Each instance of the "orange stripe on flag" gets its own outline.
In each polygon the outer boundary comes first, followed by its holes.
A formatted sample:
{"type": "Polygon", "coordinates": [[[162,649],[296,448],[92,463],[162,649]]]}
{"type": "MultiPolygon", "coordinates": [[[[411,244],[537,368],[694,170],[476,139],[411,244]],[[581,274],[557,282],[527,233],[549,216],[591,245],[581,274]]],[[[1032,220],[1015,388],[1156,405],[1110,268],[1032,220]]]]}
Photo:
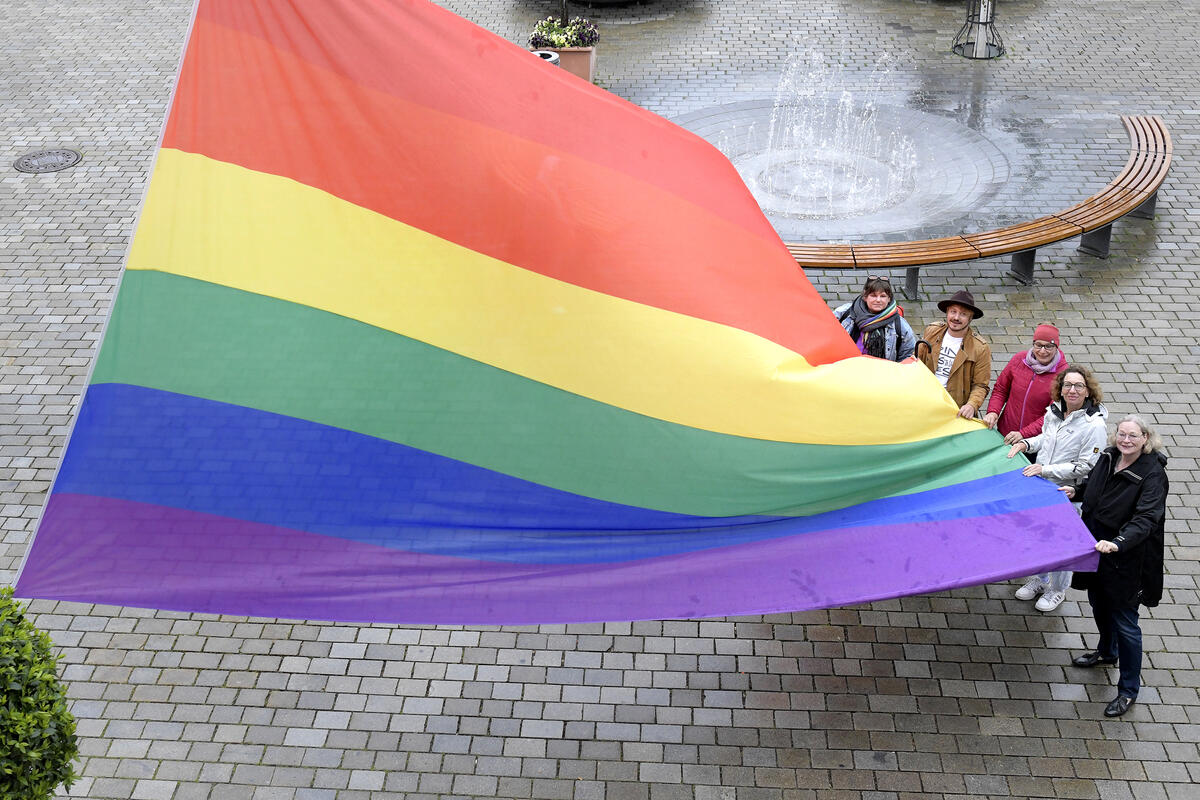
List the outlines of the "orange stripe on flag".
{"type": "Polygon", "coordinates": [[[822,363],[857,354],[777,237],[772,243],[705,210],[690,200],[567,152],[363,87],[253,38],[200,20],[195,28],[164,145],[260,171],[288,177],[488,256],[595,291],[749,331],[805,355],[811,363],[822,363]]]}

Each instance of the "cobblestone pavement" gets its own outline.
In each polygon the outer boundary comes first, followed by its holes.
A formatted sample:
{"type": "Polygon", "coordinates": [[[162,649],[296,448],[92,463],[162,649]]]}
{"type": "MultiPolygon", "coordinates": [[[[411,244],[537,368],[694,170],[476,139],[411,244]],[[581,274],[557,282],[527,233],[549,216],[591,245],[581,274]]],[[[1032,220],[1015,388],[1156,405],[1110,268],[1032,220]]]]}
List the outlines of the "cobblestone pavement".
{"type": "MultiPolygon", "coordinates": [[[[883,98],[978,131],[1004,151],[1010,180],[953,225],[1011,221],[1067,205],[1103,185],[1123,161],[1119,112],[1162,114],[1175,136],[1177,161],[1159,200],[1157,220],[1118,222],[1109,260],[1089,259],[1067,242],[1040,252],[1036,287],[1015,284],[999,259],[925,270],[927,298],[968,284],[988,313],[980,329],[992,339],[998,367],[1044,318],[1060,323],[1070,357],[1096,367],[1115,416],[1137,408],[1159,422],[1172,456],[1166,601],[1144,617],[1146,690],[1126,718],[1108,722],[1099,714],[1116,675],[1067,666],[1094,634],[1081,594],[1045,616],[1012,599],[1013,584],[995,585],[822,612],[744,619],[515,628],[412,628],[230,618],[44,602],[31,606],[59,646],[81,737],[82,775],[71,796],[144,800],[351,800],[445,796],[572,798],[871,798],[932,797],[1200,798],[1200,626],[1197,614],[1197,445],[1184,434],[1197,405],[1196,239],[1200,220],[1197,10],[1196,0],[1000,0],[998,22],[1011,54],[993,62],[969,62],[947,52],[965,12],[961,3],[908,0],[664,0],[591,10],[602,30],[598,82],[622,97],[674,119],[771,97],[789,51],[810,47],[829,55],[851,89],[870,81],[880,54],[890,57],[883,98]]],[[[29,541],[119,275],[187,27],[187,0],[4,0],[0,12],[0,494],[3,525],[0,571],[11,581],[29,541]],[[16,173],[8,165],[30,149],[78,147],[85,161],[73,170],[38,176],[16,173]]],[[[446,4],[516,42],[556,4],[546,0],[455,0],[446,4]]],[[[813,278],[831,300],[852,293],[858,278],[831,272],[813,278]]],[[[910,319],[931,320],[937,312],[931,299],[906,304],[910,319]]]]}

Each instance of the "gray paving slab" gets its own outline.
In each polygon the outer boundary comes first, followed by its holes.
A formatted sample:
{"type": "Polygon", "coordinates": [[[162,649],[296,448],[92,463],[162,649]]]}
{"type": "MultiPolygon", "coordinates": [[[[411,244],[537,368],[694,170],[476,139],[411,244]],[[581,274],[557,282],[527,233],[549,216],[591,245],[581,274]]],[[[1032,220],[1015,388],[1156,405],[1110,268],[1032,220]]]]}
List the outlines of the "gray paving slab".
{"type": "MultiPolygon", "coordinates": [[[[1113,415],[1138,410],[1157,419],[1172,456],[1166,602],[1146,615],[1145,691],[1122,721],[1101,718],[1114,675],[1073,669],[1068,659],[1095,635],[1083,596],[1073,592],[1060,611],[1043,616],[1012,599],[1013,585],[999,584],[818,612],[737,619],[504,628],[364,626],[222,617],[38,601],[32,611],[58,644],[81,739],[81,777],[69,797],[153,800],[373,800],[428,797],[724,799],[973,797],[1200,798],[1200,566],[1199,450],[1187,431],[1196,411],[1200,331],[1195,312],[1200,221],[1198,2],[1000,0],[998,23],[1011,52],[1000,60],[972,63],[947,52],[965,9],[943,0],[663,0],[590,9],[602,31],[597,82],[621,97],[701,131],[714,115],[770,101],[792,52],[824,53],[849,91],[878,88],[880,101],[936,128],[952,126],[993,143],[972,205],[883,232],[898,239],[1005,224],[1069,205],[1104,184],[1124,160],[1119,113],[1160,113],[1175,135],[1176,161],[1153,219],[1118,222],[1108,261],[1083,256],[1070,241],[1040,251],[1036,286],[1017,285],[999,259],[925,269],[925,299],[905,303],[910,319],[933,320],[937,295],[968,285],[989,312],[980,329],[993,341],[997,369],[1042,319],[1059,323],[1069,356],[1097,370],[1113,415]]],[[[29,542],[117,282],[165,111],[192,4],[186,0],[6,0],[0,12],[0,575],[10,582],[29,542]],[[8,168],[19,155],[45,147],[74,147],[85,155],[80,166],[55,174],[27,175],[8,168]]],[[[548,0],[453,0],[443,4],[515,42],[556,5],[548,0]]],[[[853,294],[858,278],[831,271],[810,276],[830,301],[853,294]]]]}

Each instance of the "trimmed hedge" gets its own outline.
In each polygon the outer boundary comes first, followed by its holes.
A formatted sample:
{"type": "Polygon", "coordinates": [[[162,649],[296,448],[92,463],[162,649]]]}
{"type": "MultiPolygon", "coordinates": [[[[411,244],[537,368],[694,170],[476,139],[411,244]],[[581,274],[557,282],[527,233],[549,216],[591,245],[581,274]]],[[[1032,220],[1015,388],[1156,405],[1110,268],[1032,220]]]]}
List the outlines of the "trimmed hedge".
{"type": "Polygon", "coordinates": [[[24,800],[49,800],[60,784],[69,787],[77,777],[72,764],[78,753],[74,719],[68,710],[65,694],[57,674],[57,660],[49,636],[25,619],[23,607],[13,599],[11,587],[0,588],[0,688],[3,692],[3,705],[0,709],[0,798],[20,798],[24,800]]]}

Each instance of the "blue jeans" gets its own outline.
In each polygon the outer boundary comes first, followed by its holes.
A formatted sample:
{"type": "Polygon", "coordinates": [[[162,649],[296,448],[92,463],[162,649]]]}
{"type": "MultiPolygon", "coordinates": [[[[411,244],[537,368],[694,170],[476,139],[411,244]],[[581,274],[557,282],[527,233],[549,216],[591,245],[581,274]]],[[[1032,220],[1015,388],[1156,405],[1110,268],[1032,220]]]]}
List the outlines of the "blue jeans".
{"type": "Polygon", "coordinates": [[[1100,589],[1090,588],[1088,595],[1099,634],[1097,650],[1102,658],[1117,658],[1120,676],[1117,687],[1119,696],[1137,697],[1140,687],[1140,671],[1142,656],[1142,639],[1137,608],[1113,602],[1100,589]]]}

